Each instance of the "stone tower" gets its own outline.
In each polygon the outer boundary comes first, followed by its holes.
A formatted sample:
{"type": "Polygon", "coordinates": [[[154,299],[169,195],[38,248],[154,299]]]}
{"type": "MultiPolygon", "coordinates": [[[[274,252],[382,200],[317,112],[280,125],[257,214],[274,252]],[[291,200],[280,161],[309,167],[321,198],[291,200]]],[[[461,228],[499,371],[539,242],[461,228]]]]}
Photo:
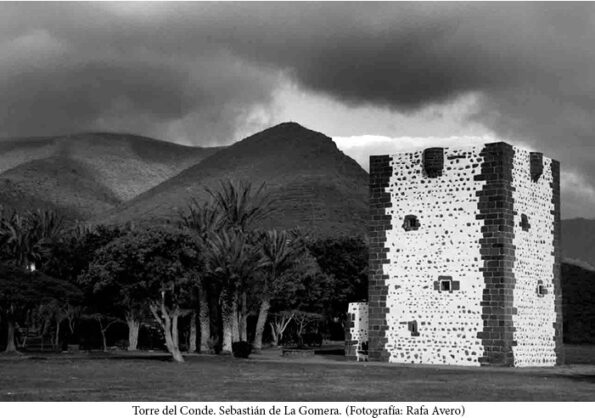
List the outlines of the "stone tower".
{"type": "Polygon", "coordinates": [[[370,199],[369,360],[411,363],[507,366],[551,366],[562,362],[562,323],[560,273],[560,214],[559,163],[542,155],[499,142],[473,147],[431,148],[414,152],[370,157],[370,199]]]}

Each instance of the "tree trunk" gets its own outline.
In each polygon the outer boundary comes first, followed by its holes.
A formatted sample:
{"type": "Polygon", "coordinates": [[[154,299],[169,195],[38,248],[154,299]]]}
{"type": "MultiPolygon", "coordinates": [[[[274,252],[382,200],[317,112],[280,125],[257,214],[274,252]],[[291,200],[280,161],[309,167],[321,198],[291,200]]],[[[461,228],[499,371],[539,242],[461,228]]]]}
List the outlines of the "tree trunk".
{"type": "Polygon", "coordinates": [[[56,329],[54,345],[55,345],[55,349],[58,350],[59,348],[59,340],[60,330],[61,320],[57,319],[56,322],[56,329]]]}
{"type": "Polygon", "coordinates": [[[271,328],[273,338],[273,342],[274,346],[278,346],[280,344],[283,334],[285,330],[289,324],[294,318],[294,314],[287,316],[283,315],[280,317],[276,317],[274,321],[271,321],[269,324],[271,328]]]}
{"type": "Polygon", "coordinates": [[[235,342],[240,341],[239,323],[238,312],[238,308],[237,299],[235,299],[232,304],[232,341],[235,342]]]}
{"type": "Polygon", "coordinates": [[[247,319],[248,315],[247,298],[246,292],[243,292],[241,298],[241,304],[239,318],[239,335],[240,341],[248,341],[247,332],[247,319]]]}
{"type": "Polygon", "coordinates": [[[253,348],[254,352],[259,353],[262,349],[262,339],[270,306],[270,302],[267,297],[267,299],[262,300],[257,321],[254,340],[253,344],[253,348]]]}
{"type": "Polygon", "coordinates": [[[277,347],[279,343],[279,336],[277,332],[277,330],[274,324],[273,322],[269,323],[271,329],[272,339],[273,337],[272,345],[275,347],[277,347]]]}
{"type": "Polygon", "coordinates": [[[222,314],[223,330],[222,353],[226,354],[230,354],[232,352],[233,332],[233,318],[235,314],[233,310],[226,308],[222,314]]]}
{"type": "Polygon", "coordinates": [[[209,340],[211,333],[209,307],[208,299],[208,295],[204,286],[203,285],[199,291],[199,311],[200,333],[200,353],[209,353],[209,340]]]}
{"type": "Polygon", "coordinates": [[[197,347],[196,345],[197,335],[197,316],[195,312],[194,311],[191,315],[190,322],[190,332],[188,345],[188,349],[189,353],[196,352],[197,347]]]}
{"type": "MultiPolygon", "coordinates": [[[[183,357],[178,347],[178,345],[175,341],[173,334],[173,325],[169,315],[165,314],[163,315],[165,323],[164,331],[166,343],[168,349],[172,355],[173,359],[177,362],[184,362],[183,357]]],[[[174,321],[177,322],[177,317],[176,315],[174,321]]]]}
{"type": "Polygon", "coordinates": [[[108,351],[107,344],[106,333],[102,326],[100,322],[100,327],[102,338],[103,347],[103,351],[106,352],[108,351]]]}
{"type": "Polygon", "coordinates": [[[185,362],[179,349],[178,345],[173,336],[175,331],[177,339],[177,327],[174,332],[172,321],[173,322],[177,323],[177,318],[179,314],[177,309],[174,310],[174,313],[171,318],[170,315],[166,308],[162,298],[160,309],[156,304],[150,304],[150,309],[153,315],[164,331],[166,346],[173,358],[177,362],[185,362]],[[161,315],[158,315],[160,311],[161,315]]]}
{"type": "Polygon", "coordinates": [[[8,322],[7,327],[7,341],[5,351],[5,353],[16,353],[17,349],[15,343],[15,332],[16,328],[15,323],[12,319],[10,319],[6,322],[8,322]]]}
{"type": "Polygon", "coordinates": [[[126,320],[128,327],[128,346],[127,351],[136,351],[138,347],[138,339],[140,327],[140,321],[136,320],[132,315],[127,315],[126,320]]]}
{"type": "Polygon", "coordinates": [[[175,347],[179,352],[179,340],[178,325],[178,321],[179,315],[177,311],[178,310],[175,310],[172,316],[171,331],[172,329],[172,340],[175,347]]]}

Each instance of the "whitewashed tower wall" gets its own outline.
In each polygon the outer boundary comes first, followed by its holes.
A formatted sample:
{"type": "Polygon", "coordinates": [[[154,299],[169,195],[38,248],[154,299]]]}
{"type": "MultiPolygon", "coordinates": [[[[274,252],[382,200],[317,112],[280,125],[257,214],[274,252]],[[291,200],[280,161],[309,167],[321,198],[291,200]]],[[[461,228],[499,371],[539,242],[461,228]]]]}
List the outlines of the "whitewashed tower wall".
{"type": "Polygon", "coordinates": [[[529,366],[561,363],[561,299],[559,277],[559,239],[560,235],[559,196],[559,164],[551,159],[502,143],[466,148],[434,148],[389,156],[370,157],[370,226],[369,331],[370,359],[397,362],[437,364],[529,366]]]}
{"type": "Polygon", "coordinates": [[[365,302],[353,302],[348,305],[345,342],[345,353],[347,358],[356,359],[356,350],[364,344],[368,344],[368,331],[369,327],[368,318],[368,304],[365,302]]]}

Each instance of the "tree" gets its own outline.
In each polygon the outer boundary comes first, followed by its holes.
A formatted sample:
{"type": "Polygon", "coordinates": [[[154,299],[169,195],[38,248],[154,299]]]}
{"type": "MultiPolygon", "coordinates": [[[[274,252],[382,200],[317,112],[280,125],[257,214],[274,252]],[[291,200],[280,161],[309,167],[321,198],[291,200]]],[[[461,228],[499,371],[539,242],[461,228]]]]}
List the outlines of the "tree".
{"type": "Polygon", "coordinates": [[[223,351],[227,353],[231,352],[233,340],[239,340],[239,333],[237,321],[237,308],[239,295],[244,289],[246,281],[256,273],[259,267],[259,255],[255,248],[250,243],[246,235],[242,232],[231,230],[221,230],[209,239],[208,252],[206,256],[206,264],[208,277],[215,282],[219,290],[219,301],[223,322],[223,351]]]}
{"type": "Polygon", "coordinates": [[[86,316],[88,319],[93,319],[97,322],[102,338],[103,351],[106,352],[108,351],[107,344],[107,338],[106,334],[109,328],[113,325],[121,321],[120,318],[113,317],[99,313],[94,313],[86,316]]]}
{"type": "Polygon", "coordinates": [[[93,259],[97,250],[106,245],[113,240],[129,232],[129,229],[116,226],[111,226],[99,225],[92,227],[78,224],[74,227],[66,231],[62,234],[61,239],[53,242],[49,252],[44,259],[40,268],[46,273],[55,277],[60,277],[73,283],[77,282],[79,276],[86,270],[93,259]]]}
{"type": "Polygon", "coordinates": [[[328,318],[338,318],[345,319],[348,303],[354,301],[367,300],[368,284],[367,274],[368,264],[368,246],[361,238],[355,237],[329,238],[308,241],[308,249],[315,258],[321,270],[326,276],[328,288],[325,293],[324,310],[328,318]]]}
{"type": "Polygon", "coordinates": [[[272,319],[269,323],[271,329],[271,333],[273,340],[273,345],[278,346],[282,339],[285,331],[287,327],[293,319],[294,315],[294,311],[282,311],[271,315],[272,319]]]}
{"type": "Polygon", "coordinates": [[[184,362],[179,348],[178,325],[179,317],[190,312],[191,291],[194,285],[192,278],[196,276],[196,261],[199,250],[198,242],[190,235],[170,228],[154,228],[143,230],[134,230],[108,244],[98,251],[86,274],[81,278],[84,282],[93,284],[95,292],[106,292],[114,296],[124,311],[130,314],[135,307],[146,305],[163,331],[167,348],[176,362],[184,362]]]}
{"type": "Polygon", "coordinates": [[[280,231],[272,230],[262,234],[259,243],[262,259],[262,264],[261,285],[258,293],[260,301],[260,305],[253,346],[256,353],[262,349],[262,339],[266,322],[271,304],[271,300],[275,295],[285,291],[291,276],[286,274],[295,264],[303,249],[290,234],[284,231],[280,231]]]}
{"type": "Polygon", "coordinates": [[[305,332],[310,324],[315,323],[319,323],[324,317],[323,315],[316,313],[301,311],[293,311],[293,320],[296,325],[296,332],[298,344],[298,347],[304,347],[304,342],[303,337],[305,332]]]}
{"type": "MultiPolygon", "coordinates": [[[[310,322],[303,322],[308,318],[315,317],[325,311],[327,302],[331,298],[332,286],[332,277],[322,272],[315,258],[307,251],[299,250],[303,245],[303,238],[292,233],[291,236],[296,240],[293,244],[297,249],[297,256],[292,264],[276,282],[277,284],[273,289],[270,309],[271,315],[270,327],[274,345],[279,344],[290,324],[295,323],[296,333],[310,322]]],[[[299,342],[300,335],[296,334],[299,342]]]]}
{"type": "MultiPolygon", "coordinates": [[[[189,231],[195,235],[201,248],[201,254],[207,253],[208,240],[221,226],[221,213],[212,200],[201,204],[197,201],[193,199],[188,206],[186,211],[179,214],[179,220],[178,225],[183,229],[189,231]]],[[[200,352],[209,352],[209,340],[211,336],[211,328],[210,324],[211,320],[209,312],[209,288],[205,274],[198,274],[197,279],[200,332],[200,352]]],[[[194,313],[191,319],[190,352],[195,351],[196,331],[196,316],[194,313]]],[[[204,256],[195,262],[197,262],[199,272],[204,272],[204,256]]]]}
{"type": "Polygon", "coordinates": [[[38,271],[31,272],[21,267],[13,265],[0,264],[0,314],[7,323],[7,344],[5,352],[16,352],[15,335],[17,322],[29,309],[54,302],[60,304],[77,304],[82,296],[80,290],[68,282],[50,277],[38,271]]]}
{"type": "Polygon", "coordinates": [[[258,188],[254,189],[252,184],[241,181],[237,182],[228,180],[220,183],[220,188],[215,191],[207,189],[222,216],[221,221],[224,227],[243,232],[253,229],[257,223],[265,218],[274,210],[272,205],[274,202],[270,195],[266,193],[266,186],[263,182],[258,188]]]}
{"type": "MultiPolygon", "coordinates": [[[[236,182],[227,180],[220,183],[220,187],[217,191],[207,190],[214,202],[217,209],[221,214],[221,228],[241,234],[244,238],[250,240],[254,238],[251,234],[260,221],[264,220],[268,215],[274,211],[273,205],[274,201],[266,191],[266,185],[263,183],[255,189],[252,184],[242,181],[236,182]]],[[[248,298],[247,291],[249,289],[248,282],[253,277],[245,277],[240,284],[240,295],[233,305],[232,317],[233,321],[233,332],[238,334],[238,339],[247,339],[248,298]]]]}
{"type": "Polygon", "coordinates": [[[14,211],[9,217],[2,214],[0,221],[0,258],[7,262],[30,270],[34,270],[36,266],[49,251],[51,245],[60,235],[63,230],[63,220],[55,212],[48,210],[27,211],[23,216],[14,211]]]}
{"type": "MultiPolygon", "coordinates": [[[[85,288],[85,284],[78,281],[79,277],[89,266],[94,257],[97,250],[128,231],[124,228],[99,225],[94,227],[78,224],[72,228],[63,232],[59,239],[53,240],[41,261],[40,269],[51,276],[58,277],[76,285],[81,285],[84,289],[85,296],[86,314],[89,315],[89,305],[102,306],[112,305],[110,298],[94,302],[93,289],[85,288]]],[[[50,303],[46,310],[52,316],[56,323],[56,335],[55,344],[57,345],[60,332],[60,324],[67,319],[71,339],[75,337],[77,326],[82,309],[74,306],[59,306],[50,303]]],[[[127,321],[129,326],[129,350],[135,350],[142,312],[130,311],[133,315],[129,316],[127,321]]],[[[100,313],[95,308],[92,313],[100,313]]]]}

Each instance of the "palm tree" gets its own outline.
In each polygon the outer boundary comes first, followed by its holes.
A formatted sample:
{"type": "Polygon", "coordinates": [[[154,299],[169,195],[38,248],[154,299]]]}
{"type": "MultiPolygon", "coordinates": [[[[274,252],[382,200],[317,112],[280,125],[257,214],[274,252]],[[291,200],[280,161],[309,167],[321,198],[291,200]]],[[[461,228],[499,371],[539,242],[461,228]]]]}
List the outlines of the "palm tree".
{"type": "Polygon", "coordinates": [[[292,234],[285,231],[272,230],[262,234],[260,241],[260,248],[262,256],[262,260],[263,272],[262,276],[263,280],[259,294],[260,306],[253,346],[254,350],[258,352],[262,347],[262,338],[270,307],[273,294],[283,286],[282,279],[285,273],[293,267],[301,253],[302,248],[297,244],[297,240],[292,238],[292,234]]]}
{"type": "Polygon", "coordinates": [[[240,293],[244,291],[244,287],[248,279],[256,273],[260,266],[260,258],[255,248],[251,244],[244,233],[232,230],[221,230],[208,239],[208,250],[206,259],[207,275],[216,282],[220,290],[219,304],[221,308],[223,324],[223,343],[222,352],[231,352],[231,345],[234,340],[238,340],[237,308],[240,293]]]}
{"type": "Polygon", "coordinates": [[[14,212],[8,217],[3,216],[0,222],[0,243],[3,248],[4,256],[12,263],[23,268],[30,270],[35,270],[35,263],[40,261],[42,257],[48,254],[50,250],[50,244],[59,237],[63,230],[63,221],[54,211],[46,210],[38,210],[33,212],[26,212],[24,216],[14,212]]]}
{"type": "Polygon", "coordinates": [[[8,217],[4,217],[0,226],[0,234],[3,250],[3,255],[10,263],[23,268],[28,268],[33,257],[34,248],[34,234],[27,219],[15,212],[8,217]]]}
{"type": "MultiPolygon", "coordinates": [[[[217,209],[221,215],[221,227],[239,232],[243,234],[247,234],[255,228],[259,222],[263,220],[274,211],[273,206],[274,201],[271,196],[266,191],[266,187],[264,183],[255,188],[249,183],[242,181],[237,181],[227,180],[220,183],[220,187],[218,191],[207,190],[214,202],[217,209]]],[[[242,338],[247,339],[247,319],[248,315],[247,296],[246,292],[242,291],[239,299],[240,305],[240,315],[238,328],[242,338]]]]}
{"type": "Polygon", "coordinates": [[[223,226],[229,228],[245,232],[254,227],[257,222],[262,220],[274,210],[272,206],[274,202],[270,195],[265,192],[265,184],[263,183],[255,190],[251,184],[242,181],[238,182],[228,180],[220,183],[220,189],[217,191],[207,190],[221,214],[223,226]]]}
{"type": "MultiPolygon", "coordinates": [[[[194,233],[198,237],[199,245],[202,247],[201,256],[207,251],[209,237],[218,230],[221,224],[221,218],[220,213],[212,201],[201,204],[193,198],[186,211],[179,214],[179,226],[194,233]]],[[[198,276],[198,295],[200,334],[200,352],[207,352],[209,349],[209,339],[211,334],[208,295],[209,287],[205,275],[198,276]]],[[[196,331],[196,313],[191,318],[190,346],[189,351],[195,351],[196,331]]],[[[201,267],[198,271],[205,271],[201,267]]],[[[203,263],[204,259],[198,262],[203,263]]]]}

